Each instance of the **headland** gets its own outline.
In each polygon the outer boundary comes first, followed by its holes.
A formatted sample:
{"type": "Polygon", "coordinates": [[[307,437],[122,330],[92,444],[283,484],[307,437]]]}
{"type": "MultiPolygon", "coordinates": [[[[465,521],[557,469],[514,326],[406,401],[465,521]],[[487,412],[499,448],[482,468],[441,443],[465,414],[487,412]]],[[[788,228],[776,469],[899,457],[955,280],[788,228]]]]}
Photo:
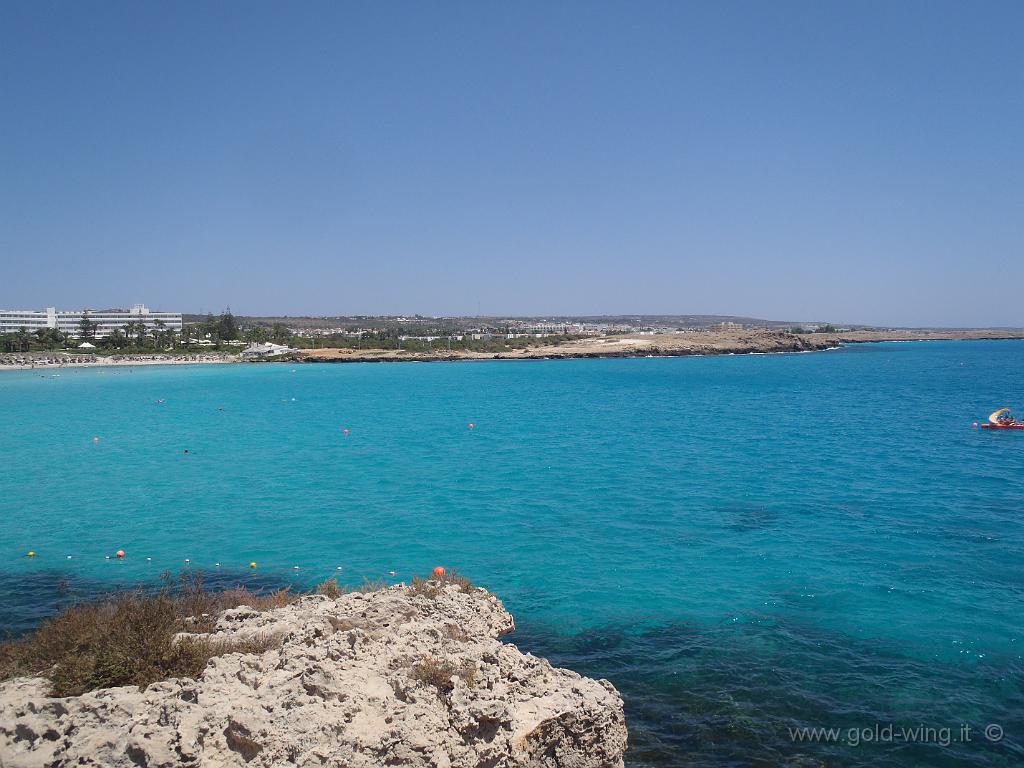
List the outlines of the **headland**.
{"type": "Polygon", "coordinates": [[[622,698],[609,681],[584,678],[498,640],[515,628],[513,620],[496,596],[472,585],[441,580],[342,594],[315,594],[263,611],[244,605],[221,612],[208,633],[179,632],[175,645],[189,647],[199,642],[220,649],[195,678],[179,677],[55,698],[51,679],[24,676],[0,684],[0,753],[9,768],[71,765],[116,767],[201,765],[265,767],[343,765],[358,768],[397,765],[417,767],[501,765],[510,768],[615,768],[622,766],[627,737],[622,698]]]}
{"type": "Polygon", "coordinates": [[[586,338],[495,352],[482,352],[462,350],[410,351],[390,349],[367,349],[335,348],[304,350],[294,355],[292,359],[304,362],[381,362],[495,360],[523,360],[595,358],[673,357],[715,355],[791,353],[829,350],[846,344],[901,341],[1003,339],[1024,339],[1024,330],[979,329],[975,330],[926,330],[886,331],[858,330],[828,333],[795,333],[777,330],[737,330],[613,335],[586,338]]]}

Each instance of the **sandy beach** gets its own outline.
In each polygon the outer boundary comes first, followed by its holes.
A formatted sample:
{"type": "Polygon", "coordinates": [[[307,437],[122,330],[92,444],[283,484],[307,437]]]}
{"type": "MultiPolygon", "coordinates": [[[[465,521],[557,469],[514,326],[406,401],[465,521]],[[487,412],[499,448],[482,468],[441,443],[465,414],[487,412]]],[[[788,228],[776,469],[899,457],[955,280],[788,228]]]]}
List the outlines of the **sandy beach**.
{"type": "Polygon", "coordinates": [[[151,355],[102,357],[93,355],[78,357],[46,355],[34,356],[26,354],[11,354],[0,356],[0,371],[31,370],[52,370],[109,367],[125,367],[159,365],[183,365],[236,363],[240,358],[236,355],[208,354],[163,356],[151,355]]]}

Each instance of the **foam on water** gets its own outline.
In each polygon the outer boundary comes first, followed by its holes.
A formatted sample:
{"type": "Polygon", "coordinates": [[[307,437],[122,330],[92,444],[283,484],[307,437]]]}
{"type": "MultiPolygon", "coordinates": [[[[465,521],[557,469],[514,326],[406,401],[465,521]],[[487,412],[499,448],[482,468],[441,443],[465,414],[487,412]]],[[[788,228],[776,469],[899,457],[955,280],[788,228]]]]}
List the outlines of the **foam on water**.
{"type": "Polygon", "coordinates": [[[521,628],[513,639],[525,648],[617,684],[626,696],[634,765],[774,764],[813,759],[837,765],[1016,765],[1024,761],[1024,689],[1022,685],[1024,498],[1024,434],[987,434],[969,426],[1003,404],[1024,406],[1024,344],[1017,341],[862,345],[813,355],[399,365],[212,366],[64,371],[59,379],[26,371],[0,374],[0,622],[20,632],[68,597],[56,587],[63,579],[77,596],[141,581],[153,584],[164,570],[202,567],[224,582],[258,579],[308,585],[340,572],[343,580],[424,574],[437,564],[455,567],[502,596],[521,628]],[[866,746],[793,744],[786,729],[795,725],[857,727],[886,721],[950,725],[1000,723],[1007,734],[1000,743],[866,746]],[[123,547],[127,560],[104,559],[123,547]]]}

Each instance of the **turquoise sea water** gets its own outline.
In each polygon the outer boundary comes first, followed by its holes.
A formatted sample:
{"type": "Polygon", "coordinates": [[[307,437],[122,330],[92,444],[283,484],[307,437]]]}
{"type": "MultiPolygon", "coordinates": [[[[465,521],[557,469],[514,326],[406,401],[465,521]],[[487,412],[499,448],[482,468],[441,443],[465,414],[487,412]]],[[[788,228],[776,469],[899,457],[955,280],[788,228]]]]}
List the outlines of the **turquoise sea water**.
{"type": "Polygon", "coordinates": [[[339,572],[343,580],[402,579],[444,563],[501,595],[520,627],[511,642],[586,674],[611,679],[626,696],[631,765],[1024,765],[1024,434],[990,434],[970,427],[1002,404],[1024,408],[1024,342],[935,342],[858,346],[817,354],[696,358],[427,364],[208,366],[0,372],[0,629],[22,632],[64,600],[124,584],[155,581],[165,570],[204,569],[214,581],[311,584],[339,572]],[[849,730],[889,725],[937,729],[878,744],[849,730]],[[841,743],[800,743],[789,728],[839,727],[841,743]],[[988,723],[1004,729],[1001,741],[984,738],[988,723]],[[129,554],[124,562],[104,559],[121,547],[129,554]]]}

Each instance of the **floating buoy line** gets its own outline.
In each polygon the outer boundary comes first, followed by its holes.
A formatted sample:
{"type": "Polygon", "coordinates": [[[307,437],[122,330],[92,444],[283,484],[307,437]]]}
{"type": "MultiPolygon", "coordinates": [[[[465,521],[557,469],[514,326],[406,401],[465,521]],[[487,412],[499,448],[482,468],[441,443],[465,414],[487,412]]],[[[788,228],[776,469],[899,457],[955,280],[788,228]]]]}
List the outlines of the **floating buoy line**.
{"type": "MultiPolygon", "coordinates": [[[[128,560],[127,552],[123,549],[118,549],[113,556],[108,554],[103,556],[104,561],[110,561],[115,559],[123,563],[128,560]]],[[[434,578],[445,579],[446,573],[444,566],[438,566],[433,569],[434,578]]],[[[256,570],[260,567],[257,561],[250,561],[247,567],[251,570],[256,570]]],[[[37,551],[29,550],[26,554],[28,559],[37,559],[37,551]]],[[[272,572],[287,566],[269,566],[265,570],[272,572]]],[[[192,567],[190,558],[184,558],[181,562],[186,567],[192,567]]],[[[98,436],[93,436],[90,441],[94,444],[99,444],[102,439],[98,436]]],[[[296,397],[282,398],[281,402],[296,402],[296,397]]],[[[166,398],[159,398],[154,401],[155,404],[166,404],[166,398]]],[[[349,427],[342,427],[342,434],[346,436],[350,435],[349,427]]],[[[468,422],[468,430],[475,430],[476,422],[468,422]]],[[[302,570],[303,566],[295,565],[291,567],[292,572],[302,570]]],[[[222,563],[218,561],[213,563],[213,568],[222,568],[222,563]]],[[[343,566],[337,564],[334,568],[336,572],[343,571],[343,566]]],[[[389,570],[386,574],[393,577],[397,575],[397,571],[389,570]]],[[[69,561],[75,559],[74,555],[67,554],[64,558],[69,561]]],[[[152,556],[146,556],[145,560],[148,564],[153,562],[152,556]]],[[[186,448],[181,452],[186,455],[190,454],[190,450],[186,448]]],[[[224,411],[224,407],[220,406],[217,410],[224,411]]]]}
{"type": "MultiPolygon", "coordinates": [[[[256,560],[248,562],[248,570],[254,571],[260,569],[268,573],[284,573],[289,571],[293,573],[302,570],[317,572],[342,572],[346,568],[342,565],[307,566],[297,565],[287,566],[282,564],[260,565],[256,560]]],[[[123,563],[131,562],[126,549],[118,549],[113,555],[109,554],[102,555],[102,561],[123,563]]],[[[37,562],[45,562],[45,557],[35,550],[27,550],[25,557],[37,562]]],[[[432,570],[432,574],[435,578],[443,580],[447,574],[445,567],[437,566],[432,570]]],[[[187,568],[194,568],[191,558],[184,558],[171,561],[180,564],[187,568]]],[[[68,561],[76,559],[80,562],[87,562],[88,558],[68,554],[63,557],[68,561]]],[[[144,556],[144,562],[148,564],[155,564],[152,556],[144,556]]],[[[214,568],[222,568],[224,564],[220,561],[216,561],[209,567],[214,568]]],[[[399,573],[394,570],[387,570],[386,575],[395,578],[399,573]]],[[[237,569],[241,571],[245,570],[244,565],[240,563],[237,569]]],[[[167,568],[170,564],[165,563],[163,567],[167,568]]]]}
{"type": "MultiPolygon", "coordinates": [[[[121,561],[125,561],[129,560],[126,550],[122,549],[118,549],[113,555],[107,554],[103,555],[103,559],[107,561],[115,559],[121,561]]],[[[26,552],[26,558],[36,558],[39,553],[33,549],[26,552]]],[[[192,562],[191,558],[185,558],[175,562],[179,562],[186,566],[190,566],[192,562]]],[[[248,562],[248,568],[253,569],[260,567],[256,560],[248,562]]],[[[325,566],[328,568],[332,568],[337,571],[342,571],[344,567],[341,565],[325,566]]],[[[211,566],[218,568],[222,567],[222,562],[216,561],[211,566]]],[[[304,566],[296,565],[292,565],[291,570],[301,570],[304,566]]],[[[153,562],[153,556],[147,556],[144,558],[146,562],[153,562]]],[[[65,560],[73,560],[75,555],[65,555],[65,560]]],[[[395,575],[396,571],[389,571],[390,575],[395,575]]],[[[275,567],[271,565],[271,570],[275,567]]],[[[286,566],[276,566],[282,568],[286,566]]]]}

